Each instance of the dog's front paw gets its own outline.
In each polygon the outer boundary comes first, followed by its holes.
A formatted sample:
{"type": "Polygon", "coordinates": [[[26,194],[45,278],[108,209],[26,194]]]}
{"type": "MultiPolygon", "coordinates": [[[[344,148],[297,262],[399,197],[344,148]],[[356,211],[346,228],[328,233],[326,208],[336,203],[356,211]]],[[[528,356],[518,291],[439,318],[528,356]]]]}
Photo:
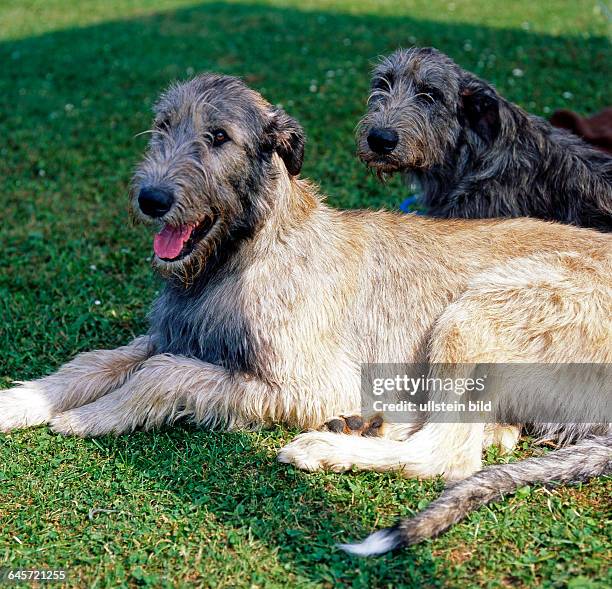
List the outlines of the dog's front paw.
{"type": "Polygon", "coordinates": [[[343,460],[338,452],[338,443],[351,436],[320,431],[314,431],[298,435],[293,441],[281,449],[277,457],[279,462],[291,464],[303,470],[311,472],[322,470],[330,470],[336,472],[343,472],[349,470],[353,464],[343,460]]]}
{"type": "Polygon", "coordinates": [[[78,415],[78,410],[71,410],[59,414],[50,421],[50,428],[55,433],[69,436],[88,437],[90,427],[82,417],[78,415]]]}
{"type": "Polygon", "coordinates": [[[113,430],[104,423],[102,416],[96,414],[83,407],[67,411],[59,414],[50,421],[50,428],[55,433],[68,436],[87,437],[94,437],[103,435],[113,430]]]}
{"type": "Polygon", "coordinates": [[[8,432],[13,430],[47,423],[52,416],[53,412],[51,405],[47,399],[41,386],[35,382],[24,382],[13,388],[0,391],[0,432],[8,432]]]}

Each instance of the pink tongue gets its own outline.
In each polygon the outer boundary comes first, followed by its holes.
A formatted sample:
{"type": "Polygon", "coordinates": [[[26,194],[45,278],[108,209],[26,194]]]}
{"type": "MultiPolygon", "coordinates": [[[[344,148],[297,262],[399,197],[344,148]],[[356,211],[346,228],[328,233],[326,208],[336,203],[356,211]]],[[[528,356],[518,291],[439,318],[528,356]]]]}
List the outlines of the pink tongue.
{"type": "Polygon", "coordinates": [[[155,252],[158,257],[168,259],[173,259],[179,256],[185,243],[189,238],[195,225],[187,225],[177,228],[166,225],[161,232],[155,235],[153,247],[155,252]]]}

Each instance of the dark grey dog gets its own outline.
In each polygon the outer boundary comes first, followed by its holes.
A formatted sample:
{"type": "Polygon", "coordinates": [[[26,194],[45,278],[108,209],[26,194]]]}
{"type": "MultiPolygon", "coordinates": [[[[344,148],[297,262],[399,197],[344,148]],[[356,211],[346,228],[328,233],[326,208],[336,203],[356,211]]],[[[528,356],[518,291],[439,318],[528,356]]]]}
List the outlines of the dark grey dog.
{"type": "Polygon", "coordinates": [[[430,215],[445,217],[481,218],[530,216],[608,231],[612,230],[612,157],[592,148],[580,139],[562,130],[554,128],[545,120],[529,114],[499,95],[491,85],[461,68],[447,56],[432,48],[399,50],[381,61],[374,71],[368,111],[360,123],[358,138],[359,157],[369,166],[381,173],[403,172],[422,186],[421,200],[430,215]]]}

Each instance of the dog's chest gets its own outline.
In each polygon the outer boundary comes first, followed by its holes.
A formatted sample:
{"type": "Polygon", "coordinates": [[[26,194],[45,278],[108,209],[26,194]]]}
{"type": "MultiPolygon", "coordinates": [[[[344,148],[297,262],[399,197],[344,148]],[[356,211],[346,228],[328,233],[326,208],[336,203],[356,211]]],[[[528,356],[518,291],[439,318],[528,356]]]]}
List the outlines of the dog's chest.
{"type": "Polygon", "coordinates": [[[249,372],[258,372],[256,346],[249,322],[236,305],[231,304],[231,297],[224,298],[206,290],[194,296],[184,292],[168,289],[155,301],[150,315],[151,333],[156,339],[158,352],[168,353],[196,358],[234,371],[249,372]]]}

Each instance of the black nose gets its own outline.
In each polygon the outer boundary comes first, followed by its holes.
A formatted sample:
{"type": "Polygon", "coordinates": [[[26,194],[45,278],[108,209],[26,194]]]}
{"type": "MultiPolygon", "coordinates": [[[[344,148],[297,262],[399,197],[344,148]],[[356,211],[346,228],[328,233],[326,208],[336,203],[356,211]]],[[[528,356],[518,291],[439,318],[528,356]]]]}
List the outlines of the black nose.
{"type": "Polygon", "coordinates": [[[394,130],[385,128],[373,128],[370,132],[367,138],[367,142],[372,151],[379,154],[387,154],[392,152],[398,143],[398,134],[394,130]]]}
{"type": "Polygon", "coordinates": [[[167,213],[173,205],[174,199],[172,192],[164,188],[149,187],[140,189],[138,199],[139,206],[143,213],[149,216],[156,218],[161,217],[167,213]]]}

